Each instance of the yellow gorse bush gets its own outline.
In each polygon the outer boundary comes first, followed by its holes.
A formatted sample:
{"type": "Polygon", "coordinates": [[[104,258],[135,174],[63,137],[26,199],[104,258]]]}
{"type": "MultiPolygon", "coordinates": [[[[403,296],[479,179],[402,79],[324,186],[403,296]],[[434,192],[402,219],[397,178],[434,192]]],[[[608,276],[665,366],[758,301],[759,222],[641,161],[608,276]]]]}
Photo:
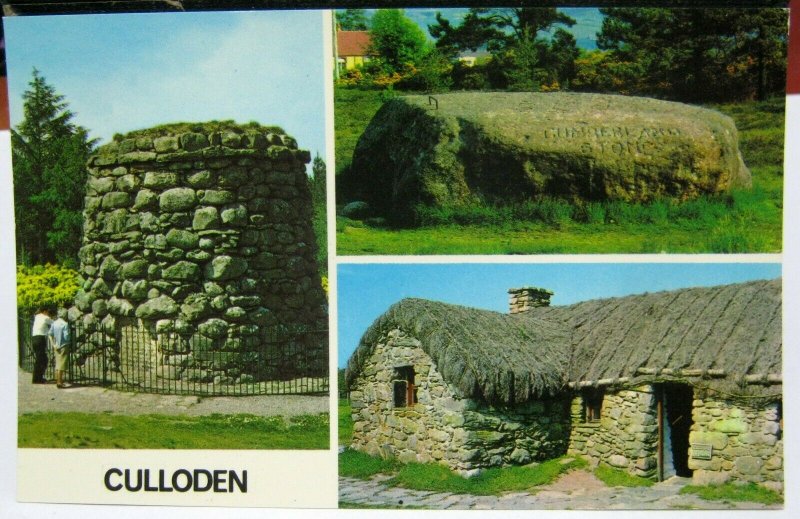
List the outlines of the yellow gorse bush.
{"type": "Polygon", "coordinates": [[[73,299],[80,286],[78,272],[63,266],[48,264],[46,265],[24,266],[17,266],[17,302],[19,310],[34,310],[39,307],[47,307],[70,306],[73,299]]]}

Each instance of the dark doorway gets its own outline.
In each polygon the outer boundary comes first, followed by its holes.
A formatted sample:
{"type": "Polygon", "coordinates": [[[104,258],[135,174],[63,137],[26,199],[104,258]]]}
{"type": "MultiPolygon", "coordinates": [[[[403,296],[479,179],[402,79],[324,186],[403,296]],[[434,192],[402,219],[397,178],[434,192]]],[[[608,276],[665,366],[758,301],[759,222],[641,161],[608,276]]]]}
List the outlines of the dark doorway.
{"type": "Polygon", "coordinates": [[[660,386],[659,404],[660,410],[659,423],[660,455],[659,479],[663,480],[675,475],[682,477],[692,477],[692,472],[688,467],[689,445],[689,435],[692,423],[692,411],[693,391],[691,387],[683,384],[665,384],[660,386]]]}

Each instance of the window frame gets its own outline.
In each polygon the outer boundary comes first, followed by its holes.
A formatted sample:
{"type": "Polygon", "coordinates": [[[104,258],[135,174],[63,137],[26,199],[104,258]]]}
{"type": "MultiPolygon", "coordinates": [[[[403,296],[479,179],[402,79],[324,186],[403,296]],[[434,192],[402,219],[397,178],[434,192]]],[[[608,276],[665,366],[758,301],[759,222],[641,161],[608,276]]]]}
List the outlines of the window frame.
{"type": "Polygon", "coordinates": [[[404,366],[398,366],[394,368],[394,377],[392,381],[393,400],[394,408],[400,408],[411,407],[418,403],[417,394],[417,386],[415,383],[415,372],[413,364],[404,366]]]}
{"type": "Polygon", "coordinates": [[[601,419],[605,393],[604,389],[595,389],[585,390],[582,392],[583,412],[583,423],[599,423],[601,419]]]}

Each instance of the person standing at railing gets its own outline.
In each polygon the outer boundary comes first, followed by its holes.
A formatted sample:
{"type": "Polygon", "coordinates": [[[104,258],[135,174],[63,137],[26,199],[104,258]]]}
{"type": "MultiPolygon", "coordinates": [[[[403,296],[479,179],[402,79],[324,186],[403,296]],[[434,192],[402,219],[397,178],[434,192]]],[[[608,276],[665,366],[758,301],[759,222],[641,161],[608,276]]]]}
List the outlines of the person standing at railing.
{"type": "Polygon", "coordinates": [[[56,384],[59,389],[72,386],[64,381],[68,359],[70,342],[69,325],[65,319],[67,312],[65,308],[59,308],[57,318],[51,325],[48,336],[54,352],[55,360],[55,370],[56,384]]]}
{"type": "Polygon", "coordinates": [[[32,345],[34,356],[34,366],[32,380],[33,384],[42,384],[46,383],[44,376],[48,364],[47,347],[47,338],[52,324],[51,311],[46,308],[39,308],[34,317],[32,332],[32,345]]]}

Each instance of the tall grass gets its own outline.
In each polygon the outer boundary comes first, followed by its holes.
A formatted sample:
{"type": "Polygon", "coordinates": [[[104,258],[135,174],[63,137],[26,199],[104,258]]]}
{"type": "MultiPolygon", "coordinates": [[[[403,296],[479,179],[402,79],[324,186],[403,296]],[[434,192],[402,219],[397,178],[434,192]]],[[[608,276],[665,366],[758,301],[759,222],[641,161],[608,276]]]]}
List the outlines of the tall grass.
{"type": "Polygon", "coordinates": [[[499,205],[476,202],[459,206],[444,206],[440,207],[420,206],[416,208],[417,222],[420,227],[432,227],[446,225],[479,225],[512,226],[520,222],[538,223],[560,228],[574,224],[605,225],[652,225],[656,226],[679,223],[694,223],[708,225],[731,213],[731,209],[745,217],[763,217],[757,211],[763,212],[761,195],[743,192],[713,197],[703,197],[685,202],[658,200],[645,204],[615,201],[605,202],[573,202],[549,198],[499,205]]]}

